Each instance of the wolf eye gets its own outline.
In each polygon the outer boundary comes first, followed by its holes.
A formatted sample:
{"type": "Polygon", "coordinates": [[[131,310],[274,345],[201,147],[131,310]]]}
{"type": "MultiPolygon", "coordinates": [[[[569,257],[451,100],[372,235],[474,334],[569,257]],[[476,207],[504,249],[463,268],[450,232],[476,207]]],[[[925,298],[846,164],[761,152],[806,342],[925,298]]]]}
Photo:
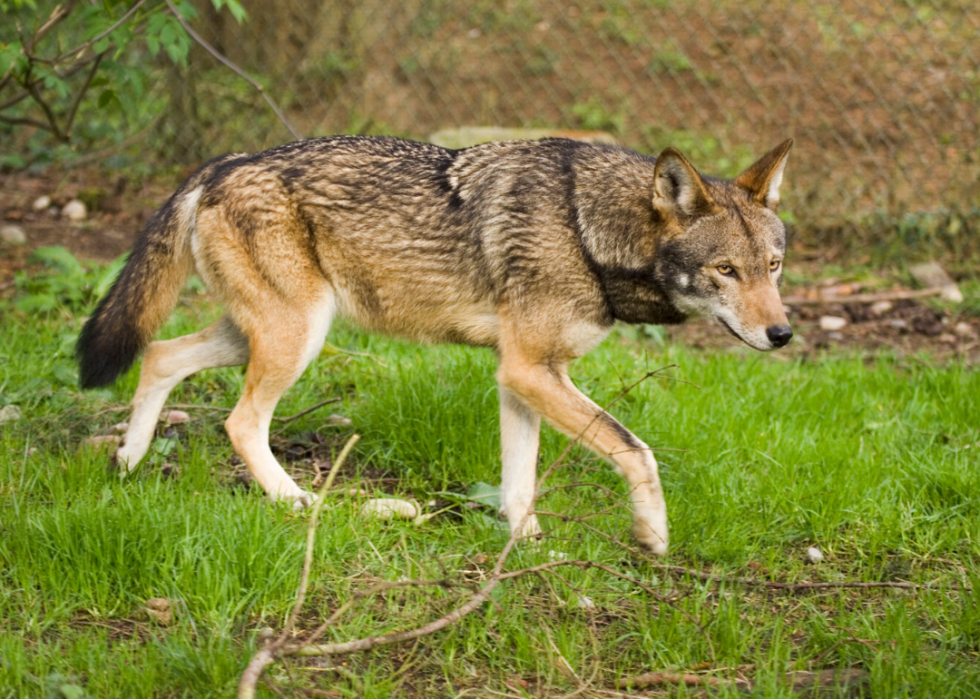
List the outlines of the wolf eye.
{"type": "Polygon", "coordinates": [[[718,271],[722,274],[726,276],[735,276],[735,271],[733,267],[726,264],[722,264],[717,267],[718,271]]]}
{"type": "Polygon", "coordinates": [[[771,271],[775,271],[779,269],[781,264],[781,260],[774,259],[769,262],[769,267],[771,271]]]}

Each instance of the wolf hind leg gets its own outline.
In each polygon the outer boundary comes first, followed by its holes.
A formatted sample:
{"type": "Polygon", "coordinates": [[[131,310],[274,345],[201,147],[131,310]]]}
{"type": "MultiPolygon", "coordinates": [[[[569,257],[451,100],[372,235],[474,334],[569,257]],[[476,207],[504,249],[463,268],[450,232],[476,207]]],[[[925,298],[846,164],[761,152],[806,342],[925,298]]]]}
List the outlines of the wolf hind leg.
{"type": "Polygon", "coordinates": [[[265,321],[252,323],[249,334],[250,354],[244,390],[236,406],[224,424],[235,449],[245,462],[251,474],[272,500],[291,500],[298,506],[307,506],[313,503],[313,495],[301,489],[276,460],[269,445],[269,429],[275,407],[283,394],[293,385],[322,347],[335,311],[334,295],[328,291],[326,300],[303,308],[282,305],[276,308],[263,308],[261,317],[265,321]]]}
{"type": "Polygon", "coordinates": [[[171,340],[152,342],[144,354],[138,387],[132,402],[133,409],[126,434],[115,454],[115,461],[126,473],[134,468],[145,455],[152,441],[159,416],[169,394],[176,385],[191,375],[204,369],[244,365],[249,359],[248,339],[228,316],[224,316],[216,322],[200,332],[171,340]]]}
{"type": "Polygon", "coordinates": [[[536,515],[528,514],[532,506],[535,490],[540,434],[540,416],[521,402],[518,397],[502,385],[499,388],[502,461],[501,510],[507,517],[512,532],[517,530],[523,524],[520,534],[527,537],[540,534],[541,530],[536,515]]]}

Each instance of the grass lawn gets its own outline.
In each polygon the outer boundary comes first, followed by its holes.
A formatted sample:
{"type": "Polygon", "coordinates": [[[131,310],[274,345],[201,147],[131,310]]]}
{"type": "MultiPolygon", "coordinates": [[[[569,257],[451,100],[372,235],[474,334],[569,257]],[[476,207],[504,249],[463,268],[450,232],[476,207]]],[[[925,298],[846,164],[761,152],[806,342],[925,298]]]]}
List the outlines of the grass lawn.
{"type": "MultiPolygon", "coordinates": [[[[688,696],[701,690],[671,685],[616,694],[616,681],[653,671],[715,670],[716,678],[750,677],[756,696],[788,697],[787,670],[854,667],[865,671],[871,697],[980,696],[980,603],[976,594],[980,579],[980,374],[955,363],[936,368],[928,358],[826,356],[788,361],[740,350],[710,355],[671,345],[642,344],[616,332],[571,373],[585,392],[604,405],[647,370],[677,364],[665,374],[697,384],[650,378],[618,402],[611,411],[658,451],[672,526],[669,564],[721,576],[777,581],[908,581],[931,585],[929,591],[887,588],[795,590],[705,581],[659,567],[633,552],[625,483],[583,449],[575,449],[547,484],[538,509],[571,517],[542,519],[548,536],[539,546],[521,545],[505,564],[509,571],[561,558],[591,560],[645,583],[647,591],[604,570],[567,567],[503,582],[486,605],[447,629],[419,640],[346,656],[286,660],[265,673],[285,696],[428,697],[688,696]],[[822,550],[824,561],[806,566],[805,550],[812,545],[822,550]]],[[[86,436],[109,433],[136,388],[135,369],[110,390],[79,393],[71,351],[87,300],[28,314],[0,304],[0,404],[18,404],[23,417],[0,425],[0,697],[230,697],[265,628],[281,629],[296,596],[308,515],[266,503],[258,489],[241,485],[219,411],[196,410],[156,458],[124,481],[107,469],[108,456],[78,446],[86,436]],[[174,600],[174,621],[166,625],[146,615],[145,601],[158,596],[174,600]],[[179,465],[176,478],[160,475],[164,459],[179,465]]],[[[308,602],[298,625],[306,630],[377,580],[446,579],[451,587],[397,589],[358,603],[327,633],[327,640],[346,640],[420,626],[461,604],[491,568],[509,535],[491,510],[455,506],[422,524],[368,520],[357,514],[365,493],[448,503],[475,484],[500,482],[494,359],[489,351],[452,347],[424,348],[336,327],[329,341],[348,352],[320,358],[287,395],[276,414],[292,415],[332,395],[343,401],[288,423],[277,423],[284,445],[334,454],[352,431],[363,436],[320,518],[308,602]],[[330,411],[350,418],[350,427],[329,422],[330,411]]],[[[176,389],[170,403],[230,408],[242,387],[243,371],[204,371],[176,389]]],[[[163,332],[173,337],[199,328],[217,312],[201,297],[189,296],[163,332]]],[[[545,428],[541,461],[548,465],[563,450],[567,440],[545,428]]],[[[315,474],[308,458],[290,462],[307,488],[315,474]]],[[[744,696],[731,685],[717,689],[716,696],[744,696]]],[[[262,682],[260,696],[276,695],[262,682]]]]}

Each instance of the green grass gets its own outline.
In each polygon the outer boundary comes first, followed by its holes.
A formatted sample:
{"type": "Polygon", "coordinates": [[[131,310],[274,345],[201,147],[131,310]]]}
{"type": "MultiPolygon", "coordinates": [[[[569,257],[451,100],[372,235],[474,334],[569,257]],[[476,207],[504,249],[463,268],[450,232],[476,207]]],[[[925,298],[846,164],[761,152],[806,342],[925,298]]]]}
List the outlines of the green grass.
{"type": "MultiPolygon", "coordinates": [[[[936,584],[935,591],[855,590],[795,594],[727,584],[720,588],[660,570],[579,523],[545,519],[548,539],[539,547],[522,546],[506,564],[511,570],[564,556],[595,561],[642,580],[674,601],[672,607],[599,570],[560,569],[560,575],[506,581],[485,607],[446,630],[419,641],[329,660],[293,660],[267,673],[287,693],[314,686],[350,697],[557,696],[573,691],[590,678],[594,688],[613,689],[617,679],[668,668],[752,666],[757,696],[791,697],[781,679],[786,670],[808,666],[864,668],[874,697],[976,696],[980,691],[980,602],[975,594],[955,591],[956,584],[980,586],[979,374],[958,364],[935,368],[891,357],[831,356],[787,362],[741,352],[707,355],[676,346],[645,346],[616,333],[574,367],[573,378],[600,403],[607,403],[645,371],[676,363],[669,375],[701,386],[654,377],[617,402],[612,412],[658,450],[672,527],[670,563],[717,574],[789,581],[911,581],[936,584]],[[804,551],[815,544],[826,555],[823,564],[804,566],[804,551]]],[[[180,476],[167,479],[147,463],[125,481],[107,470],[107,457],[78,448],[87,435],[106,433],[125,413],[99,412],[128,402],[136,386],[136,369],[111,389],[81,394],[73,386],[72,341],[81,324],[79,309],[26,314],[0,304],[0,402],[20,405],[23,419],[0,427],[0,697],[230,697],[264,627],[281,628],[294,600],[304,546],[306,515],[268,504],[256,490],[231,486],[232,452],[217,412],[194,411],[174,454],[180,476]],[[173,625],[161,626],[144,615],[143,603],[152,596],[179,600],[173,625]]],[[[305,443],[317,431],[334,452],[353,430],[363,435],[318,528],[310,600],[299,626],[307,629],[376,579],[425,578],[461,581],[490,568],[508,535],[488,513],[465,509],[445,513],[420,526],[362,520],[349,487],[427,501],[444,491],[463,492],[476,481],[499,482],[496,391],[492,353],[456,347],[422,348],[337,327],[330,342],[373,358],[343,354],[317,361],[285,398],[277,414],[289,415],[332,395],[344,401],[285,425],[284,439],[305,443]],[[329,426],[330,410],[351,418],[353,427],[329,426]]],[[[539,508],[575,517],[632,545],[625,486],[609,468],[578,448],[547,485],[573,486],[547,492],[539,508]]],[[[468,593],[458,589],[396,591],[356,606],[327,637],[344,640],[421,625],[445,613],[468,593]]],[[[170,402],[231,407],[243,383],[241,369],[206,371],[177,388],[170,402]]],[[[216,311],[199,297],[190,297],[163,331],[171,337],[199,328],[216,311]]],[[[551,463],[567,441],[545,429],[541,462],[551,463]]],[[[313,472],[299,461],[294,464],[307,488],[313,472]]],[[[671,697],[695,692],[671,687],[671,697]]]]}

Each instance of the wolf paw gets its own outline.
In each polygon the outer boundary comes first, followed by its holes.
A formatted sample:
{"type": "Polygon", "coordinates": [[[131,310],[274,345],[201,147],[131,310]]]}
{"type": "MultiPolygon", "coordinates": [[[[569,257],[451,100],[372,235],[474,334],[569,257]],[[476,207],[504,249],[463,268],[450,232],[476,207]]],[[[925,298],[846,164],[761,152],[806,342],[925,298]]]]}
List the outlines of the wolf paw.
{"type": "Polygon", "coordinates": [[[668,536],[666,527],[658,528],[661,531],[657,531],[646,522],[642,520],[636,520],[634,527],[634,533],[636,538],[645,549],[658,556],[666,556],[668,549],[668,536]]]}
{"type": "Polygon", "coordinates": [[[542,533],[542,531],[536,515],[531,514],[527,519],[521,532],[522,537],[535,540],[539,538],[542,533]]]}
{"type": "Polygon", "coordinates": [[[300,511],[312,507],[317,499],[316,494],[306,491],[301,491],[295,495],[289,496],[282,499],[292,500],[293,510],[300,511]]]}
{"type": "Polygon", "coordinates": [[[127,452],[126,448],[125,441],[121,441],[116,449],[110,455],[108,467],[110,471],[115,471],[120,478],[125,478],[133,471],[135,464],[127,452]]]}

